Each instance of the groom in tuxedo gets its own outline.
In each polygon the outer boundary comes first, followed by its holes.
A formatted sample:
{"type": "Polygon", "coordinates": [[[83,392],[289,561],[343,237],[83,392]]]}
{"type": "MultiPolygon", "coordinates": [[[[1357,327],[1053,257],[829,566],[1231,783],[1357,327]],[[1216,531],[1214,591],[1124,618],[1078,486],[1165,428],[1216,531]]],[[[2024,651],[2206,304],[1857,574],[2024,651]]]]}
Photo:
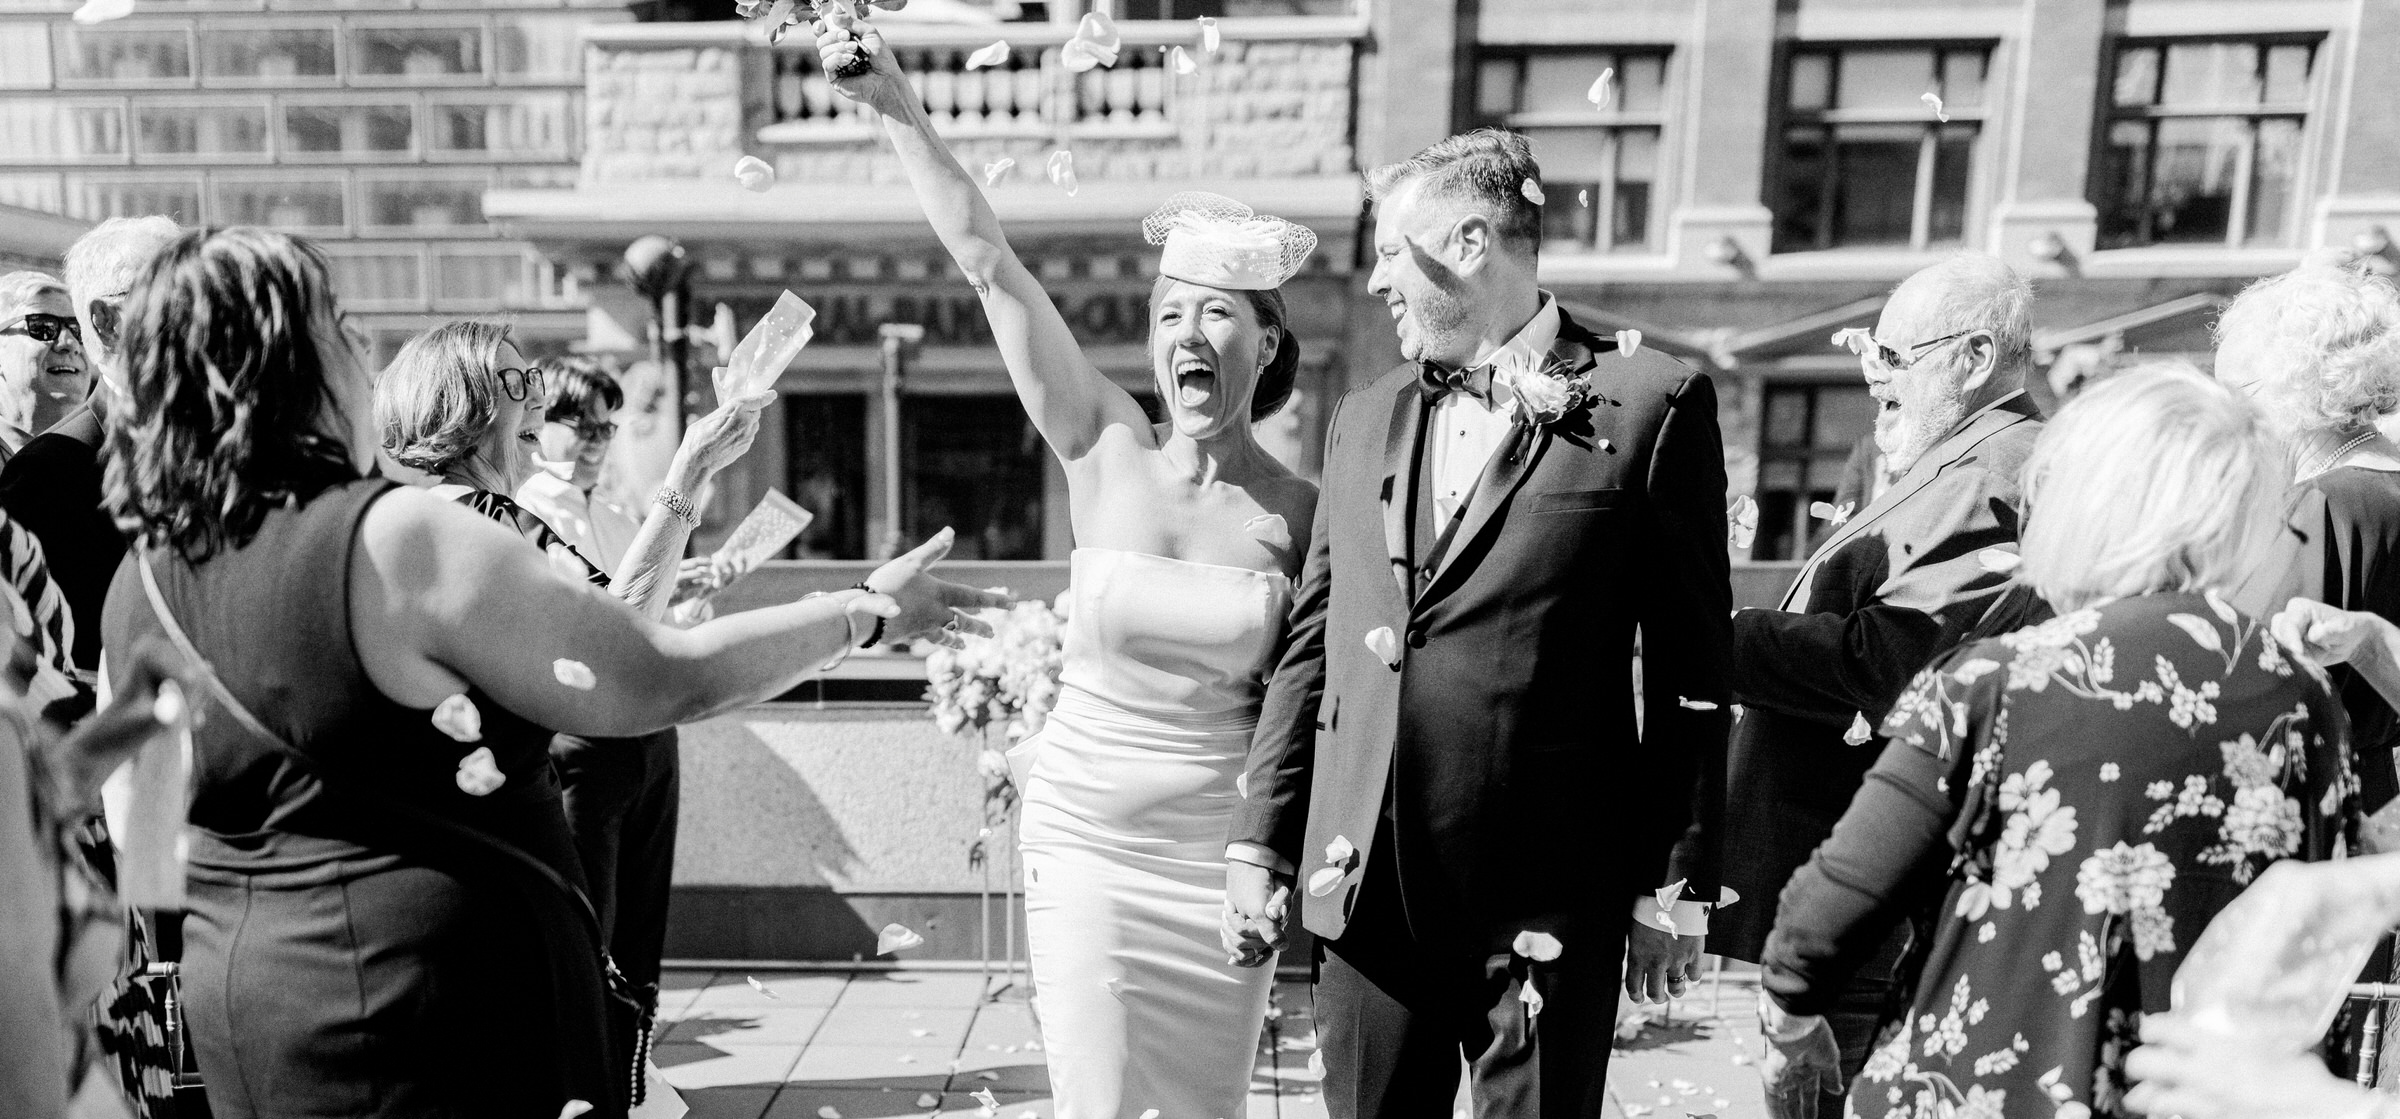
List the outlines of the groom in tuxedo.
{"type": "Polygon", "coordinates": [[[1315,996],[1327,1102],[1334,1119],[1449,1116],[1463,1054],[1480,1117],[1600,1116],[1619,985],[1639,999],[1678,993],[1695,965],[1719,874],[1696,814],[1720,810],[1731,646],[1724,470],[1711,381],[1630,337],[1603,339],[1571,320],[1536,283],[1539,170],[1523,137],[1487,130],[1450,138],[1372,175],[1377,261],[1368,289],[1390,305],[1407,363],[1342,400],[1331,422],[1318,515],[1285,647],[1265,699],[1228,848],[1227,946],[1259,962],[1291,897],[1323,950],[1315,996]],[[1643,696],[1633,694],[1637,628],[1643,663],[1643,696]]]}

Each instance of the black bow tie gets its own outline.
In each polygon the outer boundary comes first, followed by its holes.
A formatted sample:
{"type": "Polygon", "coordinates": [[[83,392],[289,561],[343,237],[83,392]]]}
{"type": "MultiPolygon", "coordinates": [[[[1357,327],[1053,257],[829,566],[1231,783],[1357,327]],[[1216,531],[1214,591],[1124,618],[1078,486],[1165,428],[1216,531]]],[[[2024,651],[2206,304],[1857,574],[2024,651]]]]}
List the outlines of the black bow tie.
{"type": "Polygon", "coordinates": [[[1419,387],[1429,403],[1437,404],[1452,393],[1462,393],[1490,405],[1492,381],[1491,369],[1488,365],[1466,370],[1445,370],[1429,362],[1420,363],[1419,387]]]}

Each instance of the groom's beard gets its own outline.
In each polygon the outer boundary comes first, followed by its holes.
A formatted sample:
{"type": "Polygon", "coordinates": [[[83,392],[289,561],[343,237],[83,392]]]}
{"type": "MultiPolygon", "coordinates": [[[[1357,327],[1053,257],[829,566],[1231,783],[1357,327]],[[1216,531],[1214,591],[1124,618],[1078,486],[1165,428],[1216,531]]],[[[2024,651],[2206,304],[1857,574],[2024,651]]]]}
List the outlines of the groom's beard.
{"type": "Polygon", "coordinates": [[[1474,334],[1469,296],[1464,283],[1437,267],[1423,271],[1430,283],[1417,292],[1403,293],[1404,314],[1395,324],[1404,358],[1410,361],[1426,361],[1449,366],[1462,365],[1473,358],[1474,334]]]}
{"type": "Polygon", "coordinates": [[[1878,447],[1886,454],[1886,471],[1895,477],[1907,471],[1965,419],[1967,411],[1963,397],[1954,393],[1947,393],[1914,409],[1903,409],[1898,412],[1899,419],[1888,432],[1880,423],[1875,434],[1878,447]]]}

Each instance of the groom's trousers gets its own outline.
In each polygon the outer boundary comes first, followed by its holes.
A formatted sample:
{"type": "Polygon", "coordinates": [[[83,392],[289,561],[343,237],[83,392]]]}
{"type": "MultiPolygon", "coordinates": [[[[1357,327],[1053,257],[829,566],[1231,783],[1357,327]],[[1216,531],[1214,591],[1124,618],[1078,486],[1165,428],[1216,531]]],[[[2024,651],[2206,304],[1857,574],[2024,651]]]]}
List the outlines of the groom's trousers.
{"type": "MultiPolygon", "coordinates": [[[[1314,994],[1319,1047],[1324,1056],[1326,1101],[1331,1119],[1450,1119],[1464,1057],[1477,1119],[1598,1119],[1602,1114],[1626,928],[1582,922],[1573,946],[1553,962],[1532,965],[1505,952],[1489,957],[1421,943],[1413,936],[1389,857],[1370,862],[1355,911],[1341,939],[1319,945],[1323,955],[1314,994]],[[1543,999],[1539,1014],[1531,1014],[1521,992],[1529,976],[1543,999]]],[[[1388,853],[1388,830],[1377,842],[1388,853]]]]}

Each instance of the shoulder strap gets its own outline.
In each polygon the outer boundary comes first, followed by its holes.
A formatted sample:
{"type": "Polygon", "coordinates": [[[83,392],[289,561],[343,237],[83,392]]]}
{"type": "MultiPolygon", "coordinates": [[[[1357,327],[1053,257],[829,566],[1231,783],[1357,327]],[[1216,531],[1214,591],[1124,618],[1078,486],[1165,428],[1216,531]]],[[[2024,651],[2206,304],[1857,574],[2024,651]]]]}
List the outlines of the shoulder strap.
{"type": "MultiPolygon", "coordinates": [[[[572,900],[598,946],[606,941],[595,911],[584,891],[544,862],[514,844],[476,832],[417,806],[393,798],[362,796],[261,722],[236,698],[180,626],[167,603],[153,571],[149,549],[143,548],[135,555],[146,598],[165,633],[209,693],[248,733],[299,761],[325,785],[351,793],[355,802],[371,805],[411,825],[440,834],[449,839],[494,850],[522,866],[572,900]]],[[[612,962],[607,970],[616,972],[612,962]]]]}

